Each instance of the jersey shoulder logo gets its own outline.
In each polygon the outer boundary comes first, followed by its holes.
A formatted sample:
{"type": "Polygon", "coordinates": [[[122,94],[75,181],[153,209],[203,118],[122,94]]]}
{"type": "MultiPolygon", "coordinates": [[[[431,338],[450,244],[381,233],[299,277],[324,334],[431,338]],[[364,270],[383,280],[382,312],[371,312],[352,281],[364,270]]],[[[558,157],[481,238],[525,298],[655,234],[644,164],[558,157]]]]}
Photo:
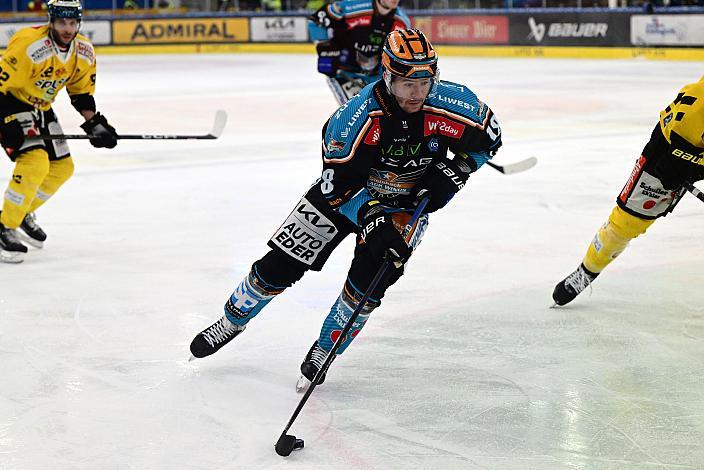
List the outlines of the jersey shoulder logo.
{"type": "Polygon", "coordinates": [[[77,38],[75,41],[76,53],[77,57],[86,61],[92,65],[95,61],[95,56],[94,49],[91,43],[77,38]]]}
{"type": "Polygon", "coordinates": [[[47,37],[33,42],[27,47],[26,52],[31,61],[36,64],[41,63],[45,61],[53,55],[53,48],[52,41],[47,37]]]}

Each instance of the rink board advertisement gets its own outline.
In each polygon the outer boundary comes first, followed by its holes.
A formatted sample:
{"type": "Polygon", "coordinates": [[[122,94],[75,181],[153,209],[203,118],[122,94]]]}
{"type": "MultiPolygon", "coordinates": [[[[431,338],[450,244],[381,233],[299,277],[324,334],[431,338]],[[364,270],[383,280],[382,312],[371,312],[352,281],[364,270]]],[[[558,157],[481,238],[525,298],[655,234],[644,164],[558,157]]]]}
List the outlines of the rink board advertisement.
{"type": "MultiPolygon", "coordinates": [[[[112,43],[111,30],[111,21],[86,21],[82,23],[80,33],[85,36],[95,45],[108,45],[112,43]]],[[[20,23],[0,23],[0,48],[7,47],[9,40],[16,31],[22,28],[46,24],[43,20],[36,23],[30,23],[26,22],[20,23]]]]}
{"type": "Polygon", "coordinates": [[[629,15],[616,13],[574,13],[554,14],[515,14],[510,16],[510,45],[539,46],[630,46],[629,27],[629,15]]]}
{"type": "Polygon", "coordinates": [[[630,37],[632,45],[641,46],[704,46],[704,15],[633,15],[630,19],[630,37]]]}
{"type": "Polygon", "coordinates": [[[249,38],[249,23],[247,18],[197,18],[191,19],[175,18],[160,20],[114,20],[113,25],[113,39],[115,45],[150,44],[209,43],[247,42],[249,38]]]}
{"type": "Polygon", "coordinates": [[[292,17],[278,16],[276,17],[252,17],[250,20],[250,40],[253,42],[308,42],[307,18],[303,17],[292,17]]]}
{"type": "Polygon", "coordinates": [[[509,38],[509,21],[507,16],[497,15],[489,16],[435,16],[413,17],[414,26],[424,31],[433,43],[442,44],[508,44],[509,38]]]}

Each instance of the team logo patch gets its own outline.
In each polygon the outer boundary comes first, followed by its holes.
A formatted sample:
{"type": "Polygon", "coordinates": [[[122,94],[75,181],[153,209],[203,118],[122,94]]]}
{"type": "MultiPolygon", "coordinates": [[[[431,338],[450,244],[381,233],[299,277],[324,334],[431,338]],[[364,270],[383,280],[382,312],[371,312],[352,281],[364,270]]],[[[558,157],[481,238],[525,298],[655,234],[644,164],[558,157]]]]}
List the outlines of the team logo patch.
{"type": "Polygon", "coordinates": [[[438,139],[435,137],[433,137],[428,143],[428,148],[430,152],[434,152],[438,151],[439,147],[438,139]]]}
{"type": "Polygon", "coordinates": [[[343,151],[346,144],[345,143],[345,142],[335,140],[332,137],[328,143],[327,147],[330,152],[343,151]]]}

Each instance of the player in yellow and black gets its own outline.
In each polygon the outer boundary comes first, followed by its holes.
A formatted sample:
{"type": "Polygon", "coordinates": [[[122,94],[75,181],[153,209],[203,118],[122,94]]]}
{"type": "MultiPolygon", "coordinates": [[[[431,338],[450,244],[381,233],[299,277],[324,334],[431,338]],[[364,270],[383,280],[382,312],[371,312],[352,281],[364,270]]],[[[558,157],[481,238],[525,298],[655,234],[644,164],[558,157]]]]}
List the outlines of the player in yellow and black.
{"type": "Polygon", "coordinates": [[[670,213],[686,191],[685,184],[704,179],[704,76],[698,82],[684,86],[673,102],[660,113],[660,119],[617,200],[617,205],[612,211],[608,219],[595,235],[580,266],[556,286],[553,293],[553,299],[557,305],[564,305],[570,302],[592,282],[612,260],[620,254],[631,240],[644,233],[657,219],[670,213]]]}
{"type": "Polygon", "coordinates": [[[63,133],[51,106],[60,90],[66,87],[73,106],[87,120],[81,126],[90,137],[91,144],[96,147],[114,148],[117,142],[117,135],[104,116],[97,112],[94,98],[96,67],[94,49],[88,39],[78,33],[82,18],[82,7],[79,0],[48,0],[49,24],[42,26],[23,28],[13,35],[0,61],[0,142],[15,165],[12,177],[4,194],[2,211],[0,215],[0,261],[15,263],[22,262],[27,249],[22,241],[40,249],[47,236],[36,223],[33,212],[46,202],[73,173],[73,164],[67,144],[62,140],[38,140],[37,136],[63,133]]]}

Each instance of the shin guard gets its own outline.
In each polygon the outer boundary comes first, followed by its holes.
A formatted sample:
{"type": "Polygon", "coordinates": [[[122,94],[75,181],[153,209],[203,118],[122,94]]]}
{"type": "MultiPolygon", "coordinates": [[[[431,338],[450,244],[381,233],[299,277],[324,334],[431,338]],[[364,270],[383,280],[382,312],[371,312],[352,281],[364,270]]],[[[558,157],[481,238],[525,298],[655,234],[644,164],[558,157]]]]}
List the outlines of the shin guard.
{"type": "Polygon", "coordinates": [[[583,260],[583,264],[587,270],[598,274],[619,255],[624,251],[630,241],[645,232],[656,219],[648,220],[639,218],[627,213],[617,206],[612,211],[607,221],[598,231],[589,247],[586,255],[583,260]]]}
{"type": "Polygon", "coordinates": [[[68,157],[57,160],[50,161],[49,171],[37,191],[34,199],[32,202],[28,212],[33,212],[47,201],[50,197],[54,195],[63,184],[73,175],[74,169],[74,164],[71,157],[68,157]]]}
{"type": "MultiPolygon", "coordinates": [[[[348,279],[345,285],[342,292],[332,307],[323,324],[318,341],[321,347],[326,351],[330,351],[354,311],[357,307],[363,295],[363,294],[353,287],[348,279]]],[[[373,310],[380,305],[379,301],[370,298],[360,313],[347,336],[341,344],[336,353],[337,355],[342,354],[364,326],[370,315],[373,310]]]]}
{"type": "Polygon", "coordinates": [[[234,324],[244,326],[255,316],[277,295],[284,291],[286,287],[278,287],[270,285],[259,276],[254,268],[253,268],[245,279],[243,280],[232,294],[226,303],[224,309],[226,317],[234,324]]]}
{"type": "Polygon", "coordinates": [[[42,149],[34,149],[21,154],[17,159],[11,180],[5,192],[4,197],[1,220],[2,224],[11,229],[17,229],[28,212],[40,186],[49,172],[50,166],[48,154],[42,149]]]}

